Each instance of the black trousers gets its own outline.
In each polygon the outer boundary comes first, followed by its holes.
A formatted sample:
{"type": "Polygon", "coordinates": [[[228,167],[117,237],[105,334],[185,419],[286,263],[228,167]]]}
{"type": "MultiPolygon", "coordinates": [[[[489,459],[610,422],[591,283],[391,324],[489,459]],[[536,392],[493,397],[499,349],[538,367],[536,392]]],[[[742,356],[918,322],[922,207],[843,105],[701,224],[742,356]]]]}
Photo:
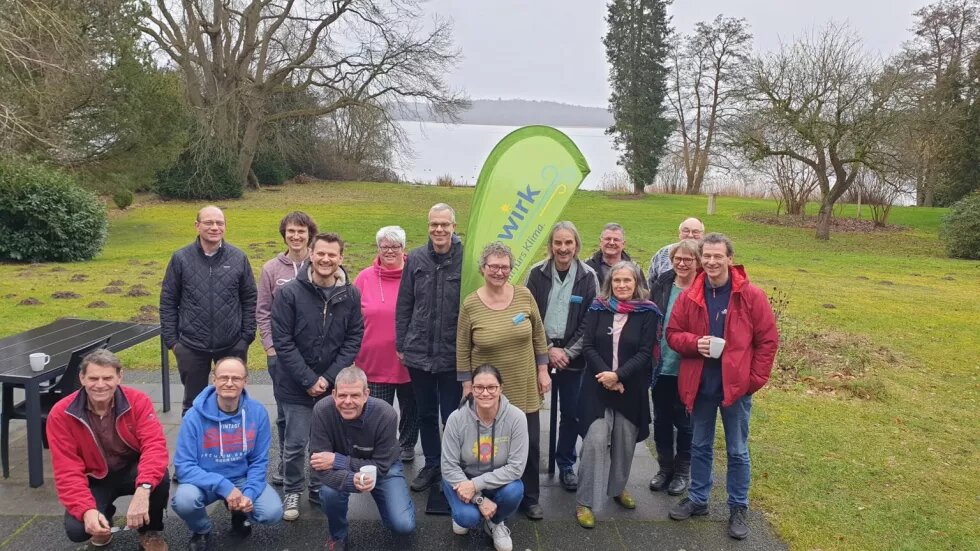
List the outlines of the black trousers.
{"type": "Polygon", "coordinates": [[[658,455],[666,459],[687,463],[691,458],[692,428],[691,422],[685,407],[679,398],[678,389],[678,377],[660,375],[651,391],[654,417],[653,422],[653,432],[655,444],[658,455]],[[675,453],[675,427],[676,429],[676,456],[675,453]]]}
{"type": "Polygon", "coordinates": [[[182,407],[182,415],[191,409],[194,400],[201,391],[208,386],[210,373],[213,363],[227,356],[237,356],[247,363],[247,354],[249,342],[241,341],[230,347],[213,351],[201,351],[190,348],[179,342],[174,349],[179,375],[184,388],[182,407]]]}
{"type": "Polygon", "coordinates": [[[381,399],[393,406],[396,395],[399,403],[399,444],[401,448],[414,450],[419,436],[419,430],[416,409],[416,403],[411,382],[401,384],[389,383],[376,383],[368,381],[371,396],[381,399]]]}
{"type": "Polygon", "coordinates": [[[526,507],[539,502],[540,492],[540,481],[539,477],[540,473],[540,412],[526,413],[527,426],[529,439],[528,456],[525,470],[521,478],[524,486],[524,496],[522,502],[522,506],[526,507]]]}
{"type": "MultiPolygon", "coordinates": [[[[112,471],[102,480],[89,477],[89,488],[96,503],[96,507],[111,523],[116,511],[114,501],[120,497],[134,494],[138,467],[138,462],[134,462],[129,467],[116,471],[112,471]]],[[[149,500],[149,524],[139,529],[140,533],[147,531],[163,531],[163,517],[169,498],[170,480],[169,473],[165,472],[159,484],[151,492],[149,500]]],[[[89,540],[91,536],[85,531],[84,522],[72,516],[66,512],[64,521],[67,537],[73,542],[79,543],[89,540]]]]}

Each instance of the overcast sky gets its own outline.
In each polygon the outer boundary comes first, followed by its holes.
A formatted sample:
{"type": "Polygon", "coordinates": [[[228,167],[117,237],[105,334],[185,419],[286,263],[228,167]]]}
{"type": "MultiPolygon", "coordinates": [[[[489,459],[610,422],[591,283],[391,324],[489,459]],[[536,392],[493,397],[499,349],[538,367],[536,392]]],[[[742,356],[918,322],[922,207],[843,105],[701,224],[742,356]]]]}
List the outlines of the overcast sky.
{"type": "MultiPolygon", "coordinates": [[[[473,99],[516,98],[557,101],[590,106],[605,106],[608,97],[607,68],[601,39],[605,32],[606,1],[602,0],[430,0],[426,6],[428,12],[450,18],[454,23],[454,37],[465,58],[450,77],[452,85],[463,88],[473,99]]],[[[912,23],[912,12],[930,2],[926,0],[675,0],[669,11],[677,32],[690,33],[696,22],[711,20],[719,13],[747,19],[753,33],[755,50],[771,50],[814,27],[821,27],[832,18],[849,22],[863,37],[866,48],[886,55],[895,51],[911,36],[908,30],[912,23]]]]}

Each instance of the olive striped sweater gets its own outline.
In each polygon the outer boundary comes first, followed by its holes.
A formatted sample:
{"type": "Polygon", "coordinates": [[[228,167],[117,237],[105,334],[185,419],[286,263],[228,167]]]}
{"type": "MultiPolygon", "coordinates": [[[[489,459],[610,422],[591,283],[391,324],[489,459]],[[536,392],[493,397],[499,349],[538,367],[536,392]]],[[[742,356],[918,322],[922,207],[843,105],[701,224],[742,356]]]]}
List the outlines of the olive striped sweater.
{"type": "Polygon", "coordinates": [[[548,350],[543,323],[536,304],[529,290],[522,285],[515,285],[513,301],[504,310],[492,310],[483,303],[475,291],[465,298],[459,312],[456,348],[458,381],[470,381],[472,370],[486,363],[493,365],[502,373],[504,394],[512,404],[526,413],[534,413],[541,409],[541,397],[537,388],[537,364],[548,364],[548,350]]]}

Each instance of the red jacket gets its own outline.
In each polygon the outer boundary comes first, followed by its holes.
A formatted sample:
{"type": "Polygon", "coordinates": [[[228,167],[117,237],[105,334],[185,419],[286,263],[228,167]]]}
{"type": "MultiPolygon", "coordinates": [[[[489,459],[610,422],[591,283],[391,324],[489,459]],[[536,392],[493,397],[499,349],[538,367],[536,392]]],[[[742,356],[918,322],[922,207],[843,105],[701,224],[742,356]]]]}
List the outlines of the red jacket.
{"type": "MultiPolygon", "coordinates": [[[[768,380],[778,345],[778,334],[773,313],[764,291],[749,283],[743,266],[731,267],[730,273],[732,288],[723,336],[726,342],[722,358],[723,407],[727,407],[746,394],[752,394],[764,386],[768,380]]],[[[697,342],[700,337],[710,334],[708,312],[704,294],[705,274],[701,271],[690,286],[679,296],[671,314],[667,330],[667,341],[670,347],[682,357],[678,377],[678,393],[688,412],[692,411],[699,387],[705,358],[698,352],[697,342]]]]}
{"type": "MultiPolygon", "coordinates": [[[[108,474],[107,462],[88,423],[86,411],[87,398],[83,388],[57,402],[48,415],[47,431],[58,498],[71,516],[81,520],[85,511],[97,507],[90,490],[87,477],[102,479],[108,474]]],[[[140,391],[119,385],[115,393],[116,430],[124,442],[139,453],[136,486],[147,482],[155,488],[166,474],[170,456],[161,424],[149,397],[140,391]]]]}

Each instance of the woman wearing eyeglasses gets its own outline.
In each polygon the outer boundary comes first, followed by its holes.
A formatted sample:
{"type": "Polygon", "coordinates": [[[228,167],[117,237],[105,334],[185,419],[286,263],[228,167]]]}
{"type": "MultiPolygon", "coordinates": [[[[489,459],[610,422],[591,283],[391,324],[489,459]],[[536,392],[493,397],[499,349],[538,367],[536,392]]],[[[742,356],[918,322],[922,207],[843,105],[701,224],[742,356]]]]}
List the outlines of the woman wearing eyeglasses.
{"type": "Polygon", "coordinates": [[[496,551],[511,551],[512,545],[509,528],[503,522],[517,511],[523,496],[524,487],[521,479],[528,457],[528,434],[526,417],[522,411],[510,403],[503,393],[503,379],[499,370],[487,363],[478,367],[472,374],[471,385],[472,392],[458,409],[450,415],[443,434],[441,465],[443,479],[442,488],[450,505],[454,533],[461,535],[482,525],[486,533],[492,536],[496,551]]]}
{"type": "Polygon", "coordinates": [[[601,495],[612,497],[622,508],[635,509],[635,500],[625,489],[629,476],[636,443],[644,441],[649,434],[650,410],[646,399],[652,368],[652,353],[661,318],[657,305],[647,299],[649,293],[641,270],[634,262],[622,261],[611,267],[596,298],[585,317],[583,339],[583,354],[587,361],[580,394],[579,424],[583,439],[578,488],[576,494],[576,518],[581,526],[592,529],[596,523],[592,508],[602,505],[601,495]]]}
{"type": "Polygon", "coordinates": [[[354,284],[361,292],[361,308],[364,319],[364,334],[355,364],[366,373],[371,396],[382,399],[392,406],[397,393],[400,411],[399,431],[400,457],[403,462],[414,461],[416,444],[419,434],[415,405],[415,399],[408,371],[397,355],[395,341],[395,316],[399,289],[406,258],[405,249],[406,233],[400,226],[385,226],[376,233],[377,254],[371,266],[361,271],[355,279],[354,284]]]}
{"type": "Polygon", "coordinates": [[[543,518],[543,512],[539,503],[539,482],[540,412],[543,393],[550,389],[550,377],[548,373],[548,352],[543,323],[536,304],[530,292],[526,287],[508,282],[513,264],[513,255],[508,247],[499,242],[492,242],[484,248],[478,265],[486,283],[464,299],[459,312],[457,332],[457,375],[463,386],[464,397],[471,392],[471,372],[483,364],[495,365],[507,382],[505,393],[510,403],[525,413],[529,435],[527,464],[523,474],[524,496],[521,508],[530,519],[537,520],[543,518]]]}
{"type": "MultiPolygon", "coordinates": [[[[676,496],[686,491],[690,483],[692,429],[688,415],[678,393],[678,373],[681,357],[669,347],[664,333],[660,338],[660,360],[654,372],[651,394],[653,405],[653,432],[659,469],[648,485],[653,492],[666,490],[669,495],[676,496]],[[675,428],[676,432],[676,453],[675,448],[675,428]]],[[[668,254],[672,268],[661,274],[653,282],[651,288],[651,299],[665,313],[664,328],[668,322],[677,297],[692,284],[700,266],[698,258],[698,242],[692,239],[685,239],[672,246],[668,254]]]]}

